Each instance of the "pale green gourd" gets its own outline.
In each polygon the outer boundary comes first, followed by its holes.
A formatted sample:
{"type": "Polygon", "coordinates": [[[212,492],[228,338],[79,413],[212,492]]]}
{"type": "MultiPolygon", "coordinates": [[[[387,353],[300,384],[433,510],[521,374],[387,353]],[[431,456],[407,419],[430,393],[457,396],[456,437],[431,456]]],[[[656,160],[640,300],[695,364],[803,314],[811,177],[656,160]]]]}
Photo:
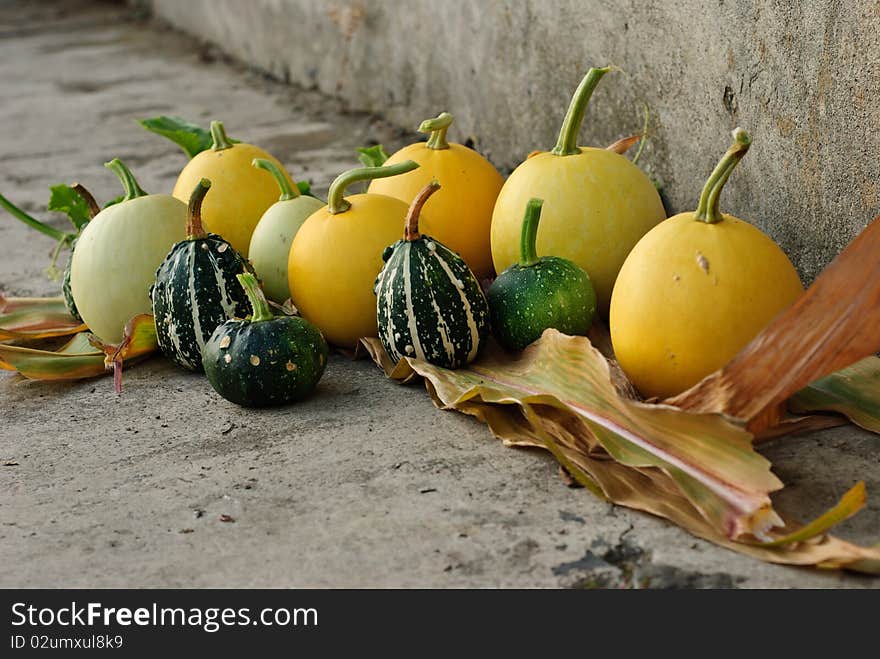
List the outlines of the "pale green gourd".
{"type": "Polygon", "coordinates": [[[126,194],[124,200],[101,211],[83,229],[72,257],[70,283],[73,296],[82,319],[96,336],[104,342],[116,344],[123,339],[125,324],[135,315],[152,312],[149,293],[156,271],[174,244],[185,238],[187,205],[174,197],[165,194],[149,195],[142,190],[128,168],[117,158],[105,165],[121,179],[126,194]]]}

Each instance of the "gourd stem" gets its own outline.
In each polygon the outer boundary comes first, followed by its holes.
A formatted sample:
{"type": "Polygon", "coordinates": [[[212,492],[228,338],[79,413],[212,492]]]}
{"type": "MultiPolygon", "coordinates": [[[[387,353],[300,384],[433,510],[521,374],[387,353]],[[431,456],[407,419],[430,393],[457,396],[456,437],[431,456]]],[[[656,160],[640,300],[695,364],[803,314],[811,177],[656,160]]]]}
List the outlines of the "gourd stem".
{"type": "Polygon", "coordinates": [[[89,209],[90,219],[93,219],[101,210],[94,197],[86,187],[76,181],[70,186],[86,203],[89,209]]]}
{"type": "Polygon", "coordinates": [[[202,178],[193,191],[188,202],[186,232],[186,236],[187,240],[192,240],[204,238],[207,234],[203,227],[201,215],[203,201],[207,193],[211,186],[211,181],[206,178],[202,178]]]}
{"type": "Polygon", "coordinates": [[[119,158],[114,158],[112,161],[105,163],[105,166],[116,174],[123,186],[125,194],[123,201],[129,201],[138,197],[148,195],[139,185],[132,173],[124,163],[119,158]]]}
{"type": "Polygon", "coordinates": [[[343,196],[347,187],[356,182],[399,175],[416,169],[419,165],[412,160],[408,160],[397,164],[386,166],[358,168],[347,171],[338,176],[331,185],[328,194],[328,209],[331,214],[338,214],[346,211],[352,206],[343,196]]]}
{"type": "Polygon", "coordinates": [[[287,201],[301,195],[296,185],[291,186],[290,182],[287,177],[276,164],[266,159],[259,158],[255,158],[251,161],[253,166],[268,171],[275,179],[280,189],[281,193],[279,201],[287,201]]]}
{"type": "Polygon", "coordinates": [[[430,136],[426,144],[427,148],[438,150],[448,149],[449,145],[446,139],[446,133],[454,119],[452,115],[446,112],[443,112],[435,118],[423,121],[419,126],[418,131],[424,133],[430,133],[430,136]]]}
{"type": "Polygon", "coordinates": [[[253,312],[250,317],[250,322],[259,322],[270,320],[274,317],[264,293],[260,286],[256,277],[252,274],[247,272],[237,275],[237,279],[245,291],[249,300],[253,312]]]}
{"type": "Polygon", "coordinates": [[[21,209],[16,206],[2,195],[0,195],[0,207],[2,207],[14,217],[34,229],[50,237],[59,242],[63,241],[70,243],[76,236],[76,234],[67,233],[53,227],[34,218],[21,209]]]}
{"type": "Polygon", "coordinates": [[[421,237],[419,230],[419,222],[421,210],[426,202],[441,186],[436,180],[431,180],[417,195],[411,204],[407,213],[405,225],[404,240],[410,242],[417,240],[421,237]]]}
{"type": "Polygon", "coordinates": [[[697,210],[694,215],[696,220],[711,224],[720,222],[723,218],[719,208],[719,199],[721,191],[734,169],[749,149],[751,142],[749,134],[744,129],[737,127],[733,132],[734,142],[720,160],[704,185],[700,198],[697,210]]]}
{"type": "Polygon", "coordinates": [[[233,143],[229,139],[226,134],[224,126],[221,121],[212,121],[210,125],[210,130],[213,140],[212,151],[218,151],[233,147],[233,143]]]}
{"type": "Polygon", "coordinates": [[[542,210],[543,199],[533,198],[528,201],[525,212],[521,231],[520,254],[520,260],[519,265],[523,267],[528,267],[534,265],[539,262],[536,249],[537,234],[542,210]]]}
{"type": "Polygon", "coordinates": [[[556,146],[550,151],[555,155],[561,156],[574,155],[581,152],[577,145],[577,140],[587,105],[596,86],[603,76],[610,71],[612,67],[591,68],[582,80],[575,92],[561,127],[556,146]]]}

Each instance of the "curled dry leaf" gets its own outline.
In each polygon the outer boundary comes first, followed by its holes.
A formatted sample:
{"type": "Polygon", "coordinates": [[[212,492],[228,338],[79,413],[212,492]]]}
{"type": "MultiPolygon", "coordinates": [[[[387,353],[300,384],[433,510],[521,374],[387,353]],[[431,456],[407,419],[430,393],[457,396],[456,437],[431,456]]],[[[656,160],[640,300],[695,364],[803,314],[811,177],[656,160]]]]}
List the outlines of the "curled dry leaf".
{"type": "MultiPolygon", "coordinates": [[[[155,327],[152,315],[144,314],[133,317],[126,326],[124,341],[118,345],[104,344],[88,332],[81,332],[75,335],[59,349],[53,351],[0,343],[0,368],[19,372],[25,378],[40,380],[70,380],[90,378],[106,374],[109,370],[113,370],[117,392],[121,387],[122,362],[130,363],[158,350],[155,327]]],[[[17,304],[17,300],[11,299],[12,304],[17,304]]]]}
{"type": "Polygon", "coordinates": [[[365,339],[362,344],[390,377],[404,382],[421,375],[436,406],[469,414],[488,424],[494,435],[509,445],[542,447],[550,451],[573,478],[595,493],[614,502],[665,517],[707,540],[771,562],[857,569],[880,572],[880,549],[865,549],[824,535],[830,523],[847,517],[863,505],[857,497],[848,497],[818,520],[804,527],[784,522],[772,507],[769,494],[783,485],[770,471],[770,463],[753,449],[752,435],[732,420],[716,414],[694,414],[666,405],[651,405],[631,399],[613,383],[610,362],[583,337],[569,337],[548,329],[541,339],[525,350],[518,359],[491,346],[481,358],[466,369],[446,370],[411,358],[392,365],[377,340],[365,339]]]}
{"type": "Polygon", "coordinates": [[[8,298],[0,295],[0,342],[5,342],[18,344],[50,338],[71,335],[85,330],[86,326],[72,317],[68,311],[62,297],[44,298],[8,298]]]}

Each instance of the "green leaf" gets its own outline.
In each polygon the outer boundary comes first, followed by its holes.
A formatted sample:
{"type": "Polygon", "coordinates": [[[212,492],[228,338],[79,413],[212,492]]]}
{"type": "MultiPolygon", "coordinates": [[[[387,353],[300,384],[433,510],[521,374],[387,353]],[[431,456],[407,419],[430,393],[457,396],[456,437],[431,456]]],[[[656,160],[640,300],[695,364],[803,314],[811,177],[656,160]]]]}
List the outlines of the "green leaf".
{"type": "Polygon", "coordinates": [[[384,150],[380,143],[370,147],[357,147],[358,161],[366,167],[375,167],[382,166],[388,160],[389,156],[384,150]]]}
{"type": "Polygon", "coordinates": [[[50,187],[51,195],[47,207],[49,211],[65,213],[76,229],[80,230],[91,218],[88,204],[72,187],[66,184],[60,184],[50,187]]]}
{"type": "MultiPolygon", "coordinates": [[[[212,147],[213,139],[209,130],[180,117],[161,115],[156,117],[138,120],[139,124],[147,130],[167,138],[182,148],[190,159],[212,147]]],[[[237,143],[241,141],[229,138],[231,142],[237,143]]]]}
{"type": "Polygon", "coordinates": [[[102,208],[106,208],[119,203],[123,201],[125,198],[124,194],[117,197],[108,201],[102,208]]]}
{"type": "Polygon", "coordinates": [[[795,413],[826,412],[837,412],[843,414],[854,423],[872,432],[880,432],[880,359],[872,355],[852,365],[814,382],[793,396],[789,401],[789,408],[795,413]]]}

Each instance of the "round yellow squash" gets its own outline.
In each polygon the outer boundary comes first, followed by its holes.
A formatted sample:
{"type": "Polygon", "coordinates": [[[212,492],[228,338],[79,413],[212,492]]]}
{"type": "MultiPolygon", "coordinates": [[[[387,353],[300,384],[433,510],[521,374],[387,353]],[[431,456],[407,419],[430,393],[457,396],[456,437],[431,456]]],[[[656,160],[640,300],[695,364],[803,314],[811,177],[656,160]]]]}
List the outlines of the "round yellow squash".
{"type": "Polygon", "coordinates": [[[622,155],[603,149],[576,146],[577,134],[590,96],[597,83],[609,69],[590,69],[575,93],[561,129],[557,146],[551,151],[534,154],[516,168],[502,188],[495,205],[491,228],[491,247],[495,270],[499,273],[518,261],[523,210],[533,196],[544,200],[542,217],[537,239],[537,253],[569,259],[586,271],[595,286],[600,314],[607,316],[613,286],[621,266],[632,248],[642,236],[666,217],[662,202],[652,182],[639,168],[622,155]]]}
{"type": "Polygon", "coordinates": [[[212,148],[197,154],[182,170],[174,187],[173,196],[186,203],[192,191],[203,177],[212,181],[212,193],[205,199],[202,210],[204,226],[208,232],[220,235],[238,252],[247,256],[252,234],[264,212],[278,200],[278,185],[270,172],[252,166],[252,161],[256,158],[267,160],[283,172],[289,184],[293,184],[280,162],[262,149],[248,143],[232,143],[226,135],[221,121],[212,121],[211,130],[214,141],[212,148]]]}
{"type": "Polygon", "coordinates": [[[635,246],[622,267],[615,286],[610,309],[610,329],[615,354],[623,370],[644,396],[663,398],[679,394],[727,363],[779,313],[800,297],[803,289],[797,272],[784,252],[765,234],[751,224],[718,211],[718,196],[730,173],[747,150],[751,140],[745,132],[737,128],[734,143],[705,185],[697,212],[680,213],[655,227],[635,246]]]}
{"type": "Polygon", "coordinates": [[[376,278],[383,266],[382,256],[385,249],[398,240],[409,206],[399,199],[380,194],[366,193],[343,197],[345,188],[353,183],[377,177],[398,175],[415,169],[418,165],[411,160],[395,165],[351,170],[339,176],[329,190],[328,205],[311,214],[297,232],[290,250],[288,273],[291,298],[302,316],[320,329],[329,343],[345,348],[354,348],[359,338],[377,336],[376,300],[373,291],[376,278]]]}
{"type": "Polygon", "coordinates": [[[418,169],[400,176],[373,180],[367,191],[397,198],[409,204],[427,184],[435,180],[442,186],[432,199],[432,216],[436,219],[431,236],[459,254],[479,279],[491,278],[494,274],[490,241],[490,229],[495,202],[503,183],[502,177],[489,161],[473,149],[446,140],[446,133],[453,120],[452,115],[444,112],[435,118],[422,122],[418,130],[432,134],[426,143],[421,142],[407,146],[392,155],[384,164],[393,165],[411,159],[420,165],[418,169]]]}

